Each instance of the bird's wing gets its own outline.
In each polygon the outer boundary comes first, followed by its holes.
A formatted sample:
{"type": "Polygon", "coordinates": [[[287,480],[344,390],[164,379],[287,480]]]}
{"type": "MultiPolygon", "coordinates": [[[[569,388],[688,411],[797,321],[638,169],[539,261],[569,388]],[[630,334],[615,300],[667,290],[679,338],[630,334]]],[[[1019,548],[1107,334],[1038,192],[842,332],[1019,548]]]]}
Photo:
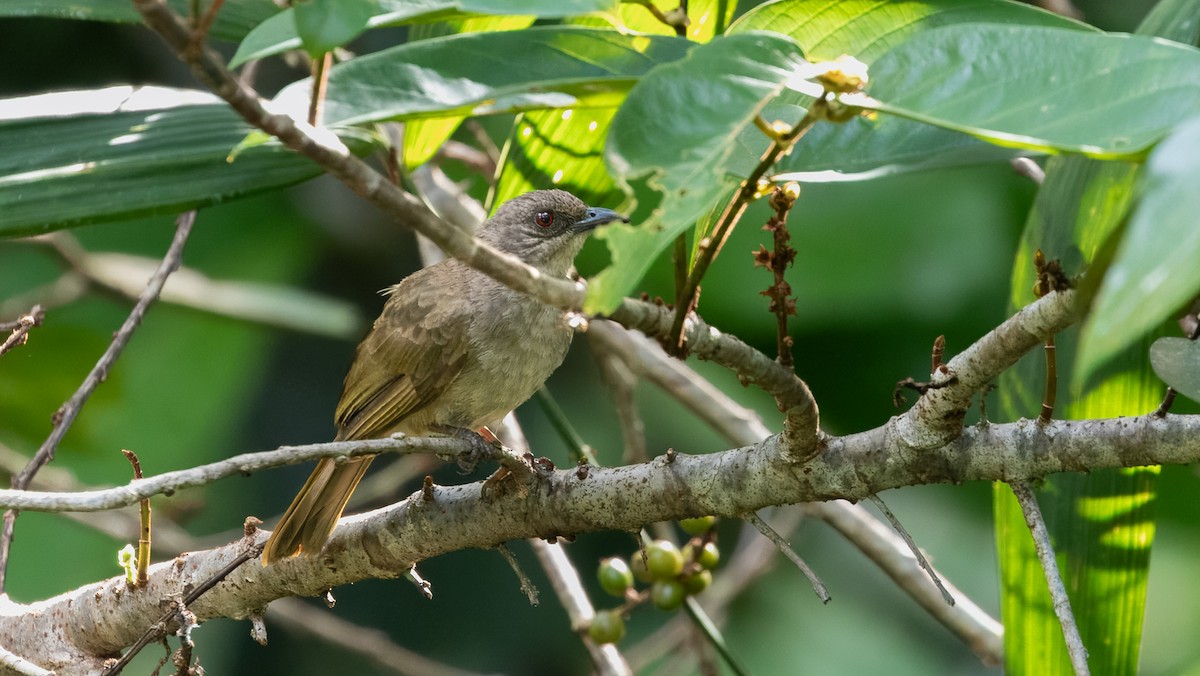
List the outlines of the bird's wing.
{"type": "Polygon", "coordinates": [[[371,331],[358,347],[355,359],[346,377],[343,393],[335,414],[339,439],[375,438],[387,432],[408,416],[426,406],[439,396],[460,373],[467,359],[467,340],[470,308],[466,298],[462,298],[457,284],[439,285],[419,282],[421,271],[397,286],[371,331]]]}

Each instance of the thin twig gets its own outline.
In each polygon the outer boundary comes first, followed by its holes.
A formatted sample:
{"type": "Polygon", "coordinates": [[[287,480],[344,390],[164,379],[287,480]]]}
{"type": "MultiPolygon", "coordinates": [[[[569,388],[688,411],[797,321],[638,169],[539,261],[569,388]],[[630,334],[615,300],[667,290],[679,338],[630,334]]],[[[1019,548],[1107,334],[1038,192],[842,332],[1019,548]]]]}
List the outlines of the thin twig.
{"type": "Polygon", "coordinates": [[[700,242],[693,265],[685,284],[676,297],[675,315],[665,343],[677,354],[683,354],[686,350],[684,343],[684,326],[686,318],[695,308],[700,282],[724,245],[747,207],[758,195],[760,181],[770,169],[820,118],[824,99],[817,99],[798,123],[786,132],[772,136],[772,144],[765,152],[756,166],[743,181],[733,199],[729,202],[719,218],[710,235],[700,242]]]}
{"type": "Polygon", "coordinates": [[[563,544],[554,544],[538,539],[530,542],[550,581],[553,590],[566,611],[573,629],[577,631],[589,653],[596,671],[603,676],[631,676],[632,672],[621,653],[614,644],[596,644],[584,630],[589,624],[596,613],[581,582],[579,574],[570,560],[563,544]]]}
{"type": "Polygon", "coordinates": [[[947,589],[934,569],[903,525],[890,509],[878,495],[872,495],[867,497],[880,510],[908,546],[916,558],[921,568],[925,570],[947,604],[952,606],[957,602],[947,589]]]}
{"type": "Polygon", "coordinates": [[[509,565],[518,578],[521,590],[527,597],[532,607],[537,607],[539,603],[539,593],[537,587],[524,572],[516,558],[505,543],[501,543],[496,548],[509,565]]]}
{"type": "Polygon", "coordinates": [[[291,632],[303,633],[313,640],[321,641],[365,657],[381,667],[405,676],[480,676],[474,672],[437,662],[393,642],[386,632],[376,628],[351,623],[335,614],[313,606],[297,598],[283,598],[270,604],[270,618],[273,623],[283,625],[291,632]]]}
{"type": "Polygon", "coordinates": [[[809,581],[814,591],[823,604],[829,603],[831,599],[827,589],[823,583],[807,563],[794,551],[789,543],[772,528],[753,512],[748,512],[742,517],[773,542],[782,553],[794,564],[799,568],[809,581]]]}
{"type": "Polygon", "coordinates": [[[547,388],[543,386],[535,394],[534,399],[545,415],[555,430],[567,445],[571,452],[573,461],[583,460],[593,465],[598,464],[591,447],[586,444],[547,388]]]}
{"type": "Polygon", "coordinates": [[[1066,643],[1069,657],[1076,675],[1083,676],[1090,673],[1087,661],[1087,651],[1084,645],[1072,611],[1069,598],[1055,558],[1053,547],[1035,495],[1031,486],[1028,482],[1021,481],[1009,483],[1021,507],[1025,520],[1033,538],[1036,552],[1044,572],[1053,604],[1054,611],[1060,622],[1066,643]]]}
{"type": "Polygon", "coordinates": [[[623,447],[622,460],[624,464],[643,462],[648,459],[644,422],[638,409],[635,393],[637,378],[621,357],[613,354],[605,353],[602,343],[591,341],[596,350],[602,377],[611,392],[614,406],[619,421],[623,447]]]}
{"type": "Polygon", "coordinates": [[[1029,179],[1039,186],[1043,185],[1045,178],[1045,170],[1032,159],[1024,157],[1019,157],[1011,160],[1010,163],[1016,173],[1029,179]]]}
{"type": "Polygon", "coordinates": [[[357,441],[327,442],[302,446],[283,446],[271,451],[242,454],[216,462],[148,477],[120,487],[72,492],[29,491],[0,489],[0,508],[47,512],[75,511],[97,512],[135,504],[146,497],[209,484],[222,478],[249,474],[260,470],[297,464],[323,458],[355,457],[383,453],[429,453],[451,460],[473,449],[468,441],[451,437],[402,437],[357,441]]]}
{"type": "MultiPolygon", "coordinates": [[[[141,322],[151,303],[158,297],[168,276],[180,266],[183,249],[196,219],[196,211],[192,210],[179,216],[174,237],[162,261],[128,316],[104,353],[73,395],[52,417],[54,429],[22,471],[12,477],[11,485],[13,489],[22,490],[28,487],[30,481],[40,468],[52,460],[56,449],[91,394],[104,380],[141,322]]],[[[17,515],[16,511],[6,510],[0,537],[0,593],[4,592],[7,566],[17,515]]]]}
{"type": "Polygon", "coordinates": [[[799,194],[798,183],[790,183],[786,186],[777,186],[773,189],[770,204],[775,213],[762,228],[772,234],[773,246],[769,251],[761,244],[758,251],[753,252],[754,266],[768,268],[773,274],[773,284],[759,294],[770,298],[769,311],[776,315],[777,332],[777,361],[783,366],[790,369],[794,367],[792,348],[794,343],[788,332],[788,317],[795,314],[795,300],[791,297],[792,290],[785,277],[786,271],[794,262],[796,251],[790,245],[790,234],[787,228],[788,215],[799,194]]]}
{"type": "MultiPolygon", "coordinates": [[[[173,607],[161,616],[121,658],[103,672],[104,676],[114,676],[122,671],[139,651],[151,642],[165,635],[170,621],[180,612],[179,608],[173,607]]],[[[218,584],[231,573],[247,561],[258,558],[261,554],[262,544],[249,547],[229,562],[226,566],[184,595],[180,605],[185,608],[218,584]]]]}
{"type": "Polygon", "coordinates": [[[739,676],[748,676],[749,672],[733,654],[720,631],[700,606],[694,597],[688,596],[685,601],[684,608],[696,626],[716,649],[733,673],[739,676]]]}
{"type": "Polygon", "coordinates": [[[30,311],[12,322],[0,323],[0,332],[11,331],[11,335],[0,345],[0,356],[19,345],[24,345],[28,339],[28,334],[32,328],[41,326],[44,320],[44,310],[41,304],[35,304],[30,311]]]}
{"type": "Polygon", "coordinates": [[[312,61],[312,91],[310,99],[307,122],[314,127],[320,126],[322,121],[324,104],[330,71],[332,67],[333,52],[329,51],[312,61]]]}
{"type": "Polygon", "coordinates": [[[36,664],[0,646],[0,669],[6,673],[14,673],[23,676],[54,676],[55,672],[44,669],[36,664]]]}

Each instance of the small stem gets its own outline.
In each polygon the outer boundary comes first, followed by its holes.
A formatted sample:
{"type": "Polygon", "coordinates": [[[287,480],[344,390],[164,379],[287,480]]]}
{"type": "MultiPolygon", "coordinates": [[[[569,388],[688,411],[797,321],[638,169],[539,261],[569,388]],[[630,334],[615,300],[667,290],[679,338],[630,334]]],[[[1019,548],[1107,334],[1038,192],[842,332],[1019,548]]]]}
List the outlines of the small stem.
{"type": "MultiPolygon", "coordinates": [[[[151,555],[151,512],[149,499],[145,498],[140,501],[140,535],[138,544],[136,564],[137,568],[136,587],[145,587],[148,582],[148,568],[151,555]]],[[[137,455],[132,451],[123,448],[122,452],[133,467],[135,481],[143,478],[142,469],[137,455]]]]}
{"type": "Polygon", "coordinates": [[[700,282],[724,245],[748,205],[758,194],[759,182],[770,168],[821,118],[816,109],[824,105],[823,99],[816,99],[804,117],[789,131],[776,137],[757,165],[741,184],[734,198],[727,204],[710,236],[699,245],[695,261],[685,285],[677,297],[676,313],[669,333],[665,342],[669,350],[678,356],[684,353],[683,327],[687,315],[695,309],[700,282]]]}
{"type": "Polygon", "coordinates": [[[787,558],[800,569],[809,581],[814,591],[823,604],[829,603],[831,598],[824,584],[803,559],[794,551],[789,543],[772,528],[753,512],[747,512],[742,518],[759,530],[764,536],[768,537],[787,558]]]}
{"type": "Polygon", "coordinates": [[[878,495],[872,494],[869,498],[889,521],[894,529],[902,538],[916,558],[920,567],[924,569],[940,592],[946,603],[951,606],[955,606],[955,599],[948,591],[935,571],[906,529],[878,495]]]}
{"type": "Polygon", "coordinates": [[[332,66],[332,52],[325,52],[319,59],[315,59],[312,64],[312,90],[307,121],[313,127],[319,126],[323,115],[323,106],[328,84],[329,72],[332,66]]]}
{"type": "Polygon", "coordinates": [[[1083,676],[1090,673],[1087,661],[1087,652],[1079,632],[1061,574],[1058,568],[1050,538],[1035,495],[1030,484],[1023,481],[1009,484],[1021,507],[1025,520],[1033,538],[1036,552],[1044,572],[1053,604],[1054,611],[1059,620],[1067,646],[1069,657],[1076,675],[1083,676]]]}
{"type": "Polygon", "coordinates": [[[688,596],[685,601],[684,608],[696,626],[716,649],[733,673],[739,676],[748,676],[749,672],[732,653],[719,629],[715,625],[694,597],[688,596]]]}
{"type": "Polygon", "coordinates": [[[1044,394],[1041,412],[1038,419],[1039,424],[1046,425],[1052,421],[1056,400],[1057,383],[1055,338],[1052,334],[1045,342],[1045,379],[1044,394]]]}
{"type": "Polygon", "coordinates": [[[535,393],[535,400],[549,420],[553,428],[567,444],[572,453],[572,460],[577,462],[581,459],[585,460],[590,464],[598,466],[593,450],[585,443],[557,402],[544,386],[535,393]]]}
{"type": "Polygon", "coordinates": [[[525,573],[514,555],[505,543],[501,543],[496,548],[509,565],[518,578],[521,591],[526,595],[532,607],[537,607],[539,602],[539,593],[536,586],[525,573]]]}

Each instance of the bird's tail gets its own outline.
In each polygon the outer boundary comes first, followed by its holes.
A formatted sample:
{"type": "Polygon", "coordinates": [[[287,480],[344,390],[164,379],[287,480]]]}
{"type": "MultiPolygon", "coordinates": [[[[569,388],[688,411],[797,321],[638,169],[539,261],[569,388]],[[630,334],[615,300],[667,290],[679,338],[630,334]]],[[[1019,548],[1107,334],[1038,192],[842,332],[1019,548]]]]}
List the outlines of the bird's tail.
{"type": "Polygon", "coordinates": [[[373,456],[351,458],[339,465],[332,458],[321,459],[303,487],[293,501],[270,536],[264,548],[262,559],[263,565],[301,553],[312,554],[320,552],[333,530],[350,497],[372,460],[373,456]]]}

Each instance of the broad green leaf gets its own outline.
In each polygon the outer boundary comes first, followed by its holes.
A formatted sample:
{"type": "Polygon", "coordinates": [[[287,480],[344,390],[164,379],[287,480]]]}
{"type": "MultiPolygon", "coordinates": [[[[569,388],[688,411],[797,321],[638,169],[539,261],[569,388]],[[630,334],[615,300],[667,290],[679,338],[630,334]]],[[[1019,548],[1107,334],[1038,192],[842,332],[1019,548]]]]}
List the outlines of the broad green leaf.
{"type": "MultiPolygon", "coordinates": [[[[784,33],[797,41],[810,61],[824,61],[848,54],[872,65],[889,50],[921,32],[942,26],[985,23],[1051,27],[1096,31],[1091,27],[1021,3],[998,0],[933,0],[901,3],[864,0],[833,2],[826,0],[780,0],[753,8],[730,27],[730,34],[752,30],[767,30],[784,33]]],[[[826,181],[869,178],[875,175],[940,166],[985,163],[1012,157],[1012,151],[1000,149],[963,134],[896,117],[882,117],[877,120],[856,119],[841,125],[819,125],[808,133],[796,150],[776,164],[776,180],[826,181]]],[[[787,91],[763,111],[767,119],[794,123],[805,115],[803,96],[787,91]]],[[[750,132],[742,142],[742,164],[748,168],[756,163],[762,151],[759,134],[750,132]]]]}
{"type": "Polygon", "coordinates": [[[431,158],[453,134],[458,128],[464,118],[456,117],[416,119],[405,123],[402,152],[401,152],[403,164],[406,170],[411,170],[423,164],[431,158]]]}
{"type": "MultiPolygon", "coordinates": [[[[249,127],[224,105],[188,104],[170,108],[90,114],[0,120],[0,146],[9,150],[0,154],[0,238],[33,234],[60,228],[133,217],[144,214],[174,213],[300,182],[321,172],[314,164],[274,143],[245,149],[232,163],[226,158],[247,135],[249,127]]],[[[93,92],[85,91],[37,97],[40,102],[87,99],[93,92]]],[[[26,99],[6,100],[0,108],[19,109],[26,99]]]]}
{"type": "Polygon", "coordinates": [[[532,190],[557,187],[571,192],[591,205],[616,205],[624,197],[607,173],[602,154],[604,143],[615,110],[610,108],[584,108],[530,112],[518,117],[501,158],[499,177],[489,201],[493,208],[516,196],[532,190]]]}
{"type": "MultiPolygon", "coordinates": [[[[611,0],[533,0],[522,2],[511,0],[378,0],[379,11],[367,20],[367,29],[421,22],[432,22],[481,15],[509,15],[554,18],[577,15],[605,9],[612,4],[611,0]]],[[[249,61],[300,48],[301,44],[291,10],[286,10],[256,27],[241,43],[231,62],[231,68],[249,61]]]]}
{"type": "MultiPolygon", "coordinates": [[[[632,289],[658,253],[706,212],[728,192],[730,161],[738,134],[754,125],[754,119],[767,103],[812,70],[794,43],[786,37],[764,33],[745,33],[718,39],[693,49],[684,60],[658,67],[639,82],[615,116],[605,152],[609,168],[616,179],[627,187],[636,179],[645,181],[663,196],[659,205],[638,227],[609,227],[597,234],[608,243],[613,264],[592,281],[586,309],[593,312],[609,311],[632,289]]],[[[770,145],[764,135],[763,147],[770,145]]]]}
{"type": "Polygon", "coordinates": [[[1195,0],[1159,0],[1144,19],[1137,32],[1142,35],[1156,36],[1192,46],[1200,46],[1200,21],[1196,20],[1200,13],[1200,3],[1195,0]]]}
{"type": "MultiPolygon", "coordinates": [[[[3,0],[0,4],[0,17],[36,17],[140,24],[142,20],[130,0],[3,0]]],[[[281,11],[271,0],[226,0],[222,5],[209,32],[212,37],[233,41],[240,40],[256,26],[281,11]]],[[[176,12],[184,16],[189,15],[191,0],[168,0],[168,5],[176,12]]],[[[203,7],[208,7],[211,1],[201,2],[203,7]]]]}
{"type": "Polygon", "coordinates": [[[1178,337],[1163,337],[1155,341],[1150,347],[1150,360],[1156,374],[1178,392],[1196,401],[1200,401],[1200,342],[1178,337]]]}
{"type": "MultiPolygon", "coordinates": [[[[614,106],[643,74],[655,66],[680,59],[691,45],[685,40],[670,37],[621,35],[611,30],[548,26],[512,32],[463,34],[405,44],[343,63],[331,69],[324,116],[329,125],[464,115],[477,115],[582,105],[614,106]]],[[[302,110],[308,99],[309,79],[286,86],[275,101],[285,109],[302,110]]]]}
{"type": "Polygon", "coordinates": [[[368,22],[380,9],[377,0],[304,0],[293,5],[292,10],[295,29],[306,52],[314,58],[333,50],[349,42],[366,30],[368,22]]]}
{"type": "MultiPolygon", "coordinates": [[[[488,200],[492,208],[526,191],[559,186],[570,190],[590,204],[614,206],[622,199],[621,192],[609,176],[603,158],[604,143],[616,108],[581,108],[530,112],[516,118],[500,162],[497,183],[488,200]]],[[[723,0],[694,0],[687,5],[691,20],[686,37],[693,42],[706,42],[727,26],[732,17],[736,3],[723,0]]],[[[613,17],[624,28],[641,32],[674,33],[641,5],[621,3],[619,14],[613,17]]],[[[569,19],[572,24],[591,25],[599,20],[592,17],[569,19]]]]}
{"type": "Polygon", "coordinates": [[[847,54],[869,64],[920,32],[943,26],[980,23],[1030,26],[1034,25],[1095,30],[1089,26],[1025,4],[1003,0],[927,0],[917,3],[882,2],[878,0],[852,0],[837,2],[826,0],[778,0],[754,7],[729,27],[729,34],[760,30],[782,33],[794,39],[810,61],[826,61],[847,54]]]}
{"type": "MultiPolygon", "coordinates": [[[[411,170],[427,161],[452,135],[462,122],[463,116],[411,120],[405,126],[402,151],[403,162],[406,169],[411,170]]],[[[409,28],[409,42],[464,33],[526,29],[535,19],[531,16],[474,16],[440,22],[414,25],[409,28]]]]}
{"type": "Polygon", "coordinates": [[[1200,49],[1140,36],[1099,34],[1034,26],[958,25],[923,31],[872,64],[870,95],[883,103],[870,108],[974,136],[999,146],[1051,152],[1075,152],[1099,158],[1136,158],[1200,107],[1200,49]]]}
{"type": "MultiPolygon", "coordinates": [[[[1050,528],[1060,565],[1064,572],[1093,673],[1135,674],[1142,635],[1150,550],[1154,535],[1154,508],[1158,467],[1095,471],[1086,476],[1054,475],[1039,494],[1042,510],[1056,524],[1050,528]]],[[[1073,273],[1108,247],[1104,244],[1122,224],[1131,202],[1138,168],[1132,165],[1073,157],[1052,158],[1014,268],[1013,305],[1018,308],[1030,299],[1033,249],[1041,245],[1051,258],[1073,256],[1066,271],[1073,273]]],[[[1005,626],[1005,672],[1012,674],[1066,674],[1071,672],[1060,633],[1047,597],[1040,568],[1022,518],[1007,485],[995,485],[997,541],[1002,581],[1002,616],[1005,626]]],[[[1139,414],[1153,407],[1162,393],[1143,356],[1146,342],[1128,349],[1106,364],[1101,383],[1079,399],[1073,393],[1059,414],[1068,417],[1139,414]]],[[[1008,416],[1030,415],[1037,410],[1045,366],[1032,354],[1001,378],[1002,403],[1008,416]]],[[[1163,21],[1164,14],[1153,12],[1138,32],[1176,38],[1188,32],[1200,3],[1166,0],[1170,10],[1183,9],[1176,24],[1163,21]]],[[[1070,352],[1059,356],[1060,383],[1070,382],[1070,352]]],[[[1058,337],[1058,348],[1069,347],[1073,331],[1058,337]]]]}
{"type": "Polygon", "coordinates": [[[1103,363],[1167,319],[1200,292],[1200,192],[1196,188],[1200,183],[1200,118],[1193,118],[1161,142],[1151,154],[1143,170],[1138,199],[1111,266],[1105,274],[1091,312],[1084,326],[1075,383],[1082,384],[1103,363]]]}
{"type": "MultiPolygon", "coordinates": [[[[725,33],[736,12],[737,4],[736,0],[695,0],[686,3],[689,20],[684,37],[694,42],[708,42],[716,36],[725,33]]],[[[663,23],[639,2],[621,2],[617,13],[608,12],[602,14],[610,23],[624,30],[630,30],[648,34],[675,35],[675,29],[663,23]]],[[[669,14],[681,5],[677,0],[651,0],[652,4],[663,14],[669,14]]]]}

